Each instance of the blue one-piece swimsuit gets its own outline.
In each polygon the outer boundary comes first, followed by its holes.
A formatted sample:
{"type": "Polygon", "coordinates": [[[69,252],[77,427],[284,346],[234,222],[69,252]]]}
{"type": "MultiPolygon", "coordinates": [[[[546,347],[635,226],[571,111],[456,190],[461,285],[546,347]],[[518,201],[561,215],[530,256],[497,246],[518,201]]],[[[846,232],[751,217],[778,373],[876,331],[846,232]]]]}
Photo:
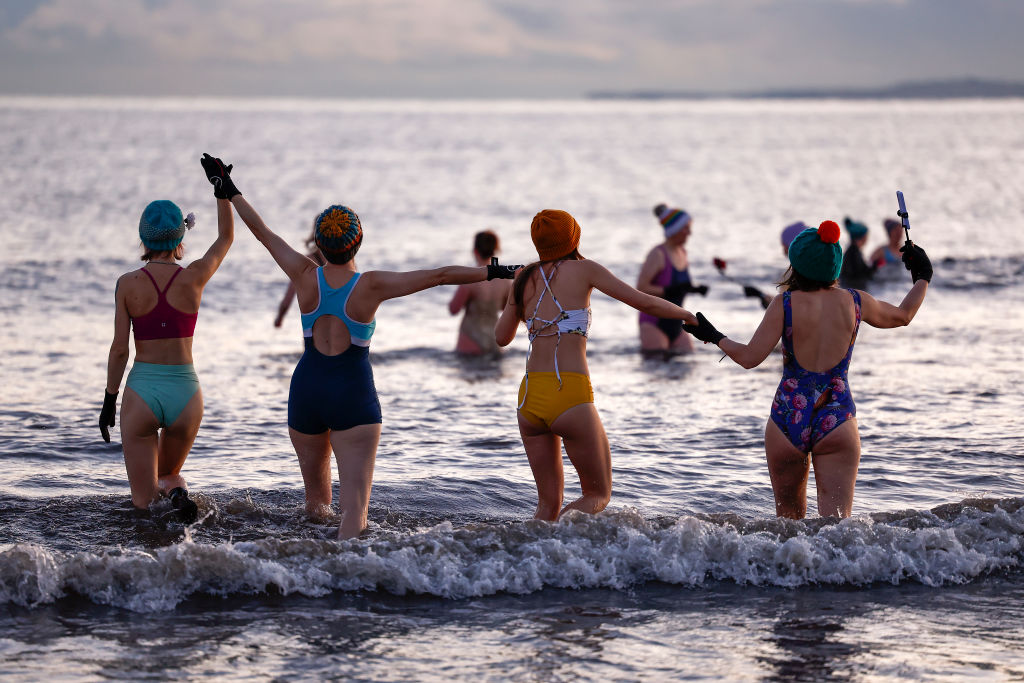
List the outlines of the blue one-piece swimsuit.
{"type": "Polygon", "coordinates": [[[329,287],[321,266],[317,271],[319,294],[318,306],[313,312],[301,314],[304,336],[305,350],[293,374],[290,386],[288,405],[288,425],[303,434],[320,434],[328,430],[345,430],[356,426],[382,423],[381,410],[369,361],[368,348],[376,322],[364,323],[352,320],[346,312],[347,301],[361,274],[355,273],[346,284],[336,289],[329,287]],[[338,355],[328,356],[316,350],[312,337],[314,323],[321,315],[333,315],[341,319],[349,330],[351,341],[350,347],[338,355]]]}
{"type": "Polygon", "coordinates": [[[857,290],[849,289],[854,301],[856,318],[855,328],[846,354],[836,366],[826,372],[811,372],[801,367],[796,360],[793,345],[791,292],[783,293],[784,320],[783,345],[783,376],[772,404],[771,419],[795,447],[805,453],[809,453],[815,444],[838,426],[856,415],[856,409],[848,383],[847,374],[861,319],[861,306],[857,290]]]}

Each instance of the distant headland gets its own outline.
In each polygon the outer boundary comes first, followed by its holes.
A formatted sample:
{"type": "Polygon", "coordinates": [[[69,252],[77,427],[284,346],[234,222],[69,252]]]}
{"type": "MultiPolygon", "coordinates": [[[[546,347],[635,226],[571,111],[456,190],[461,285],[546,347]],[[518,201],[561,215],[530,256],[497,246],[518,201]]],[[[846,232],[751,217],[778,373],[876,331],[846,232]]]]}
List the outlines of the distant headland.
{"type": "Polygon", "coordinates": [[[758,91],[723,92],[642,90],[632,91],[594,91],[586,96],[592,99],[814,99],[949,99],[972,98],[1024,98],[1024,83],[986,80],[975,78],[963,78],[950,80],[909,82],[878,88],[841,88],[785,89],[758,91]]]}

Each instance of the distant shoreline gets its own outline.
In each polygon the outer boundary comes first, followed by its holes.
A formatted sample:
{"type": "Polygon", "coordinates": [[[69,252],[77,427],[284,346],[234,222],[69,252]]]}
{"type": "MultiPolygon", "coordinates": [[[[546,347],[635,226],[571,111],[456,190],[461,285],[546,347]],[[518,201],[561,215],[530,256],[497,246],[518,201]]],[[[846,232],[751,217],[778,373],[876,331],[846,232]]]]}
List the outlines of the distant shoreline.
{"type": "Polygon", "coordinates": [[[699,100],[710,99],[843,99],[850,100],[873,99],[915,99],[1024,98],[1024,83],[965,78],[956,80],[912,82],[877,88],[850,89],[846,88],[786,89],[759,91],[720,92],[643,90],[627,91],[597,91],[587,94],[587,99],[631,99],[648,100],[681,99],[699,100]]]}

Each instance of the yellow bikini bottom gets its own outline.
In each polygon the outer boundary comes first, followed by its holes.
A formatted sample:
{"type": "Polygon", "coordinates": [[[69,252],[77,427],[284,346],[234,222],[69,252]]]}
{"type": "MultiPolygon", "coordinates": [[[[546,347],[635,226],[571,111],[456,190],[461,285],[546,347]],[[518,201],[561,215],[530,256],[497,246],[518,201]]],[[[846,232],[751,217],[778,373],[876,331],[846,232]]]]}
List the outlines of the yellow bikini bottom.
{"type": "Polygon", "coordinates": [[[519,414],[536,426],[549,429],[554,420],[568,409],[581,404],[594,402],[594,396],[589,376],[581,373],[561,372],[561,387],[555,372],[528,372],[522,380],[519,391],[518,404],[520,405],[519,414]]]}

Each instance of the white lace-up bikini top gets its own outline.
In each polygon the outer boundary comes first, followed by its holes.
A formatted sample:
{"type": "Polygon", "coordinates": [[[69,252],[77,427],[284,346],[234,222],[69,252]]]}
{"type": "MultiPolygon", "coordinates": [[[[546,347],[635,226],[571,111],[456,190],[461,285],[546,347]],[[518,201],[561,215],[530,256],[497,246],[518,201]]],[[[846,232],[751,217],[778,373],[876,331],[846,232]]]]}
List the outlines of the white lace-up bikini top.
{"type": "MultiPolygon", "coordinates": [[[[562,385],[558,367],[558,347],[562,334],[575,334],[587,338],[592,320],[591,308],[575,309],[564,310],[550,287],[550,281],[554,276],[559,264],[557,262],[551,270],[550,277],[544,270],[543,264],[538,266],[544,285],[544,289],[539,296],[532,316],[526,319],[525,323],[529,332],[529,348],[527,356],[527,369],[532,352],[533,341],[538,337],[557,336],[554,358],[555,375],[558,380],[560,390],[562,385]],[[558,308],[560,313],[554,320],[548,320],[538,317],[538,311],[545,294],[550,294],[552,300],[558,308]],[[535,322],[543,323],[536,329],[532,329],[535,322]]],[[[528,369],[526,375],[526,390],[524,390],[523,400],[517,408],[523,408],[528,390],[529,374],[528,369]]]]}

